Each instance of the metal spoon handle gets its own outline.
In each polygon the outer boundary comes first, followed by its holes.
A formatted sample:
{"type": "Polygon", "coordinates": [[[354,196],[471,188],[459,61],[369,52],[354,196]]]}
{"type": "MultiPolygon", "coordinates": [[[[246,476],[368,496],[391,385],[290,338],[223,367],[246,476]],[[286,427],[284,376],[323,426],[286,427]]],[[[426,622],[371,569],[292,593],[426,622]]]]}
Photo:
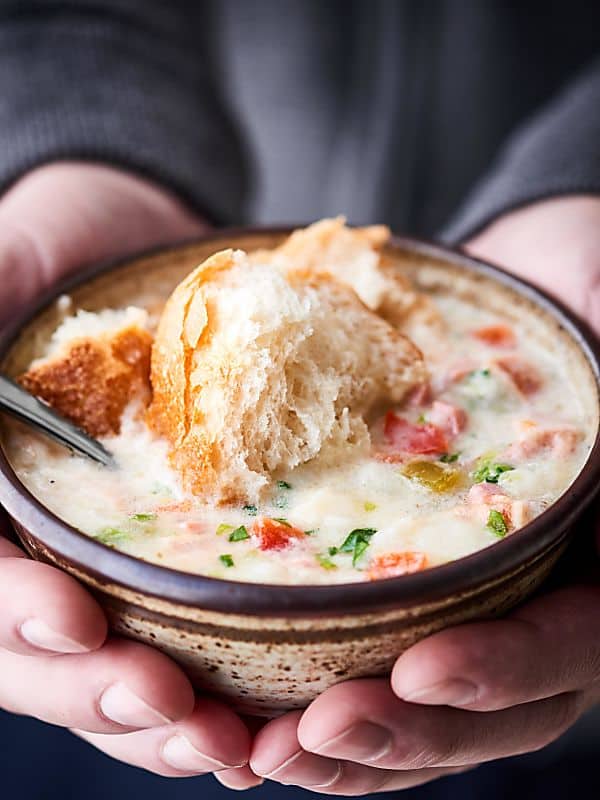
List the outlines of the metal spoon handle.
{"type": "Polygon", "coordinates": [[[102,444],[89,436],[83,431],[61,416],[48,406],[29,393],[5,375],[0,374],[0,410],[4,411],[29,424],[61,444],[106,466],[114,466],[114,457],[102,444]]]}

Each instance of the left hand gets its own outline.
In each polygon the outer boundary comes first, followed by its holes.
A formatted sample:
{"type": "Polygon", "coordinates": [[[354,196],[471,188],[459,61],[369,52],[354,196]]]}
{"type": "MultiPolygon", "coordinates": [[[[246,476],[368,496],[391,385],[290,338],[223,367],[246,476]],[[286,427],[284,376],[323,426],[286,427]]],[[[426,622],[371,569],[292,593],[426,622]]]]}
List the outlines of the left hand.
{"type": "MultiPolygon", "coordinates": [[[[334,686],[320,696],[303,712],[293,712],[268,723],[255,738],[250,764],[255,774],[323,793],[357,795],[407,788],[491,760],[536,750],[555,740],[600,698],[600,585],[572,585],[536,598],[503,619],[462,625],[436,634],[410,648],[396,662],[390,679],[354,680],[334,686]]],[[[600,197],[568,197],[534,204],[500,218],[465,246],[469,252],[502,265],[556,294],[600,332],[600,197]]]]}

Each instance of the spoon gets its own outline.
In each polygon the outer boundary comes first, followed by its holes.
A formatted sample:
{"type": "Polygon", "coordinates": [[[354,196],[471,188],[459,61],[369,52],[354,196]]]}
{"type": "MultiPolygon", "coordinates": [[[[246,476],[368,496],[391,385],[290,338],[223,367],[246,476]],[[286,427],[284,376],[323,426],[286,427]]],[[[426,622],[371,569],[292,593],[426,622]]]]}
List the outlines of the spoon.
{"type": "Polygon", "coordinates": [[[0,373],[0,409],[42,432],[59,443],[105,466],[115,466],[114,456],[99,442],[89,436],[82,430],[58,414],[46,404],[32,395],[6,376],[0,373]]]}

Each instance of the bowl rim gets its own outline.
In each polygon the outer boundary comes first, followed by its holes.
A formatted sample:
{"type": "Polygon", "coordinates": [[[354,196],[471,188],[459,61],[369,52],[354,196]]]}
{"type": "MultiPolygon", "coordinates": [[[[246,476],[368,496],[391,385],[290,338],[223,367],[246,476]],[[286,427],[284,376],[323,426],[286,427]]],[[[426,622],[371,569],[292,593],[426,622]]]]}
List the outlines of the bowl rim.
{"type": "MultiPolygon", "coordinates": [[[[184,606],[244,616],[293,617],[336,616],[413,607],[472,592],[517,571],[557,545],[567,535],[569,527],[594,498],[600,486],[600,425],[581,471],[562,496],[514,535],[459,559],[414,574],[370,582],[301,585],[246,583],[189,573],[142,560],[99,543],[67,523],[50,511],[21,483],[0,446],[0,502],[11,517],[62,561],[89,577],[100,586],[116,584],[135,593],[184,606]]],[[[459,249],[404,235],[391,235],[390,246],[421,256],[448,262],[471,273],[482,275],[519,294],[551,316],[579,347],[591,369],[600,399],[600,342],[588,325],[558,299],[498,266],[473,258],[459,249]]],[[[287,234],[299,226],[282,225],[225,228],[196,237],[95,264],[57,283],[20,312],[0,334],[0,361],[6,357],[22,329],[61,295],[72,291],[90,280],[138,261],[189,247],[243,236],[287,234]]]]}

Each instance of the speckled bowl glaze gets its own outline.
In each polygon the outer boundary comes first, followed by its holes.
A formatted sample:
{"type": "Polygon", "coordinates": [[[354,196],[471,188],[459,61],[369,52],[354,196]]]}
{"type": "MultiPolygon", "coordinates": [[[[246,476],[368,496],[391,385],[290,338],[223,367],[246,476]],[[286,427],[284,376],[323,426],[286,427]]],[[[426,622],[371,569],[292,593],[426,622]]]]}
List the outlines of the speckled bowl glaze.
{"type": "MultiPolygon", "coordinates": [[[[401,652],[426,635],[461,622],[500,615],[532,593],[550,572],[573,534],[574,524],[600,485],[600,441],[598,435],[599,381],[598,347],[592,334],[566,310],[535,289],[500,270],[446,249],[408,239],[394,238],[387,249],[388,256],[426,292],[454,292],[519,319],[565,358],[585,401],[594,443],[584,468],[569,489],[551,507],[516,534],[470,556],[416,574],[374,582],[329,586],[282,586],[238,583],[188,574],[138,560],[100,544],[66,524],[39,503],[18,480],[2,450],[0,454],[0,501],[6,508],[29,555],[68,571],[90,588],[104,608],[115,632],[156,646],[180,663],[198,688],[224,696],[240,711],[268,716],[304,706],[327,687],[344,679],[385,674],[401,652]]],[[[89,270],[56,290],[14,324],[0,342],[0,363],[9,374],[16,374],[35,356],[60,318],[59,295],[69,292],[76,306],[94,310],[108,305],[149,304],[158,311],[161,302],[188,271],[216,250],[229,246],[251,249],[276,245],[288,230],[239,230],[222,232],[199,241],[89,270]]]]}

